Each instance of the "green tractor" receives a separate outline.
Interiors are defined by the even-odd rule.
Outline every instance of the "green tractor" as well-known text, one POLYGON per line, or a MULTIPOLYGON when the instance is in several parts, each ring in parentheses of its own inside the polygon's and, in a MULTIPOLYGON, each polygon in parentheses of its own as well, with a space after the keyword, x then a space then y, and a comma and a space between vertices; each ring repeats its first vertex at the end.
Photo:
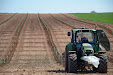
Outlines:
POLYGON ((69 73, 76 73, 78 70, 80 70, 80 69, 82 70, 83 69, 87 68, 87 67, 89 67, 94 70, 93 71, 95 71, 95 72, 100 72, 100 73, 107 73, 108 61, 107 55, 105 54, 106 53, 106 51, 110 50, 110 43, 105 33, 103 30, 86 29, 86 28, 81 28, 81 29, 73 29, 72 32, 68 32, 68 36, 72 35, 72 38, 70 43, 66 45, 65 52, 61 54, 63 55, 64 65, 65 66, 65 71, 69 73), (92 62, 90 62, 90 60, 93 60, 93 62, 95 62, 94 64, 92 62), (97 62, 94 61, 97 61, 98 58, 98 65, 97 62), (90 58, 90 60, 86 60, 90 58), (96 66, 94 64, 97 64, 96 66), (84 57, 84 59, 82 59, 84 57))

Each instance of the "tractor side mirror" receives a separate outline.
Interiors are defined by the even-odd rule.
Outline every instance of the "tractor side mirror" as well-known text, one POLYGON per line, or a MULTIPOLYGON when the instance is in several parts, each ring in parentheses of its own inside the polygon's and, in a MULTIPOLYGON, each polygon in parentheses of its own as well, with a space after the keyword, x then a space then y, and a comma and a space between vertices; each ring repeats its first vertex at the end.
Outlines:
POLYGON ((71 32, 68 32, 67 35, 70 36, 71 34, 71 32))
POLYGON ((101 32, 101 37, 105 37, 105 33, 103 32, 101 32))

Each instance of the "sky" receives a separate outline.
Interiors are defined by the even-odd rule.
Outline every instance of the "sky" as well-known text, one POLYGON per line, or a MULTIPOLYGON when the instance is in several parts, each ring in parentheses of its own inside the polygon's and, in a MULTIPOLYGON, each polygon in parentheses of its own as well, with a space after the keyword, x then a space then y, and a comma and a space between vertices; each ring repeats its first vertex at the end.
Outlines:
POLYGON ((113 12, 113 0, 0 0, 0 12, 3 13, 88 13, 92 11, 101 12, 113 12))

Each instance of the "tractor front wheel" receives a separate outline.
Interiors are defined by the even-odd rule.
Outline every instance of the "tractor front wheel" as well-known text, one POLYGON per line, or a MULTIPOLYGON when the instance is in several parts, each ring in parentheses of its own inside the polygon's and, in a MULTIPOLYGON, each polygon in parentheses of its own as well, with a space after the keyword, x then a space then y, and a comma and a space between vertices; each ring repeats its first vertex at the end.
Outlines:
POLYGON ((77 55, 75 54, 70 54, 68 58, 68 71, 69 73, 73 73, 77 72, 77 55))

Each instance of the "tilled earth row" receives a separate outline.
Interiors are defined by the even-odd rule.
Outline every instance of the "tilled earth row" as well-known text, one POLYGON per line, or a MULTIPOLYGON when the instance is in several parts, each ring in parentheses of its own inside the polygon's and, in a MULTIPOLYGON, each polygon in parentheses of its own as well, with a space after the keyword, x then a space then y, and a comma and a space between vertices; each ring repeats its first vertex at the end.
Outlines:
POLYGON ((43 15, 40 15, 42 19, 48 27, 49 28, 52 35, 53 40, 56 46, 58 51, 60 54, 61 56, 63 52, 64 52, 66 44, 70 42, 70 37, 67 36, 67 32, 70 31, 71 31, 72 27, 67 26, 64 24, 63 24, 56 20, 48 14, 49 15, 45 14, 41 14, 43 15))
MULTIPOLYGON (((18 14, 13 17, 13 18, 6 22, 1 25, 0 26, 0 60, 4 60, 2 59, 6 57, 6 55, 10 49, 11 47, 10 48, 12 41, 12 39, 18 27, 22 21, 25 15, 23 14, 18 14)), ((4 16, 6 16, 5 13, 4 16)), ((11 14, 10 13, 10 15, 11 15, 11 14)))

